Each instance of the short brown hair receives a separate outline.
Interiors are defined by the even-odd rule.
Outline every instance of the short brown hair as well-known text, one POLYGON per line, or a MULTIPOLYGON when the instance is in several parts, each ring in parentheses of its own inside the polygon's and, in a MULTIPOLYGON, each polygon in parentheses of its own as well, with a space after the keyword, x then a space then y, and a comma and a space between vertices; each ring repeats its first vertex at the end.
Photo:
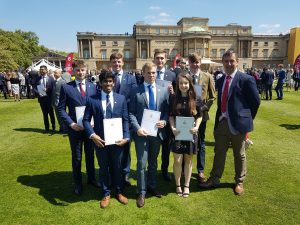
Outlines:
POLYGON ((122 54, 118 52, 113 52, 115 53, 112 53, 110 57, 110 61, 114 60, 115 59, 122 59, 123 57, 123 55, 122 54))
POLYGON ((165 58, 167 58, 167 52, 165 50, 161 49, 156 49, 154 53, 154 58, 155 58, 157 54, 165 54, 165 58))
POLYGON ((153 62, 148 62, 147 64, 146 62, 142 68, 142 71, 144 72, 147 70, 145 69, 150 69, 154 67, 157 68, 156 64, 152 63, 153 62))
POLYGON ((193 63, 197 61, 201 61, 201 56, 196 53, 193 53, 188 56, 188 60, 193 63))
POLYGON ((225 58, 232 56, 233 54, 237 60, 238 58, 237 52, 236 54, 233 50, 228 50, 223 54, 222 58, 222 62, 225 58))
POLYGON ((83 68, 87 67, 84 61, 82 60, 77 60, 74 64, 74 68, 83 68))

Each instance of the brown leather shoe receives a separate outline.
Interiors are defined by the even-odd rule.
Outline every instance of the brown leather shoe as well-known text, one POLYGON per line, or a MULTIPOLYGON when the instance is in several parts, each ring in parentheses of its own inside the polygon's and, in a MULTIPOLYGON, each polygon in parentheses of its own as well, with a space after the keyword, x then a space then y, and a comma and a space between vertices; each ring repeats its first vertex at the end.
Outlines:
POLYGON ((117 194, 116 197, 117 200, 121 203, 125 205, 129 204, 128 203, 128 200, 125 196, 121 194, 117 194))
POLYGON ((137 207, 141 208, 142 207, 145 205, 145 196, 141 194, 139 195, 138 196, 136 200, 137 207))
POLYGON ((206 177, 205 179, 204 173, 198 173, 198 174, 197 178, 198 182, 199 185, 206 182, 206 177))
POLYGON ((102 208, 106 208, 109 204, 110 199, 110 195, 107 196, 103 198, 102 199, 100 202, 100 207, 102 208))
POLYGON ((240 184, 236 184, 234 189, 234 193, 239 196, 243 194, 244 192, 244 188, 242 183, 238 183, 240 184))

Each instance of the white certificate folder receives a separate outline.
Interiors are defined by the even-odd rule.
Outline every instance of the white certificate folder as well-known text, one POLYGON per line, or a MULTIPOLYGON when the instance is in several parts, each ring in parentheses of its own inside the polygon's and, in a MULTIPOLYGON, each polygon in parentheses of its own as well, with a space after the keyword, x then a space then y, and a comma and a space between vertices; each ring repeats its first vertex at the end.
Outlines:
POLYGON ((141 125, 142 128, 147 132, 149 136, 153 136, 155 137, 157 136, 158 128, 156 127, 156 123, 160 120, 161 112, 152 110, 144 109, 141 125))
POLYGON ((104 133, 105 146, 106 145, 111 145, 116 144, 116 141, 119 141, 123 139, 123 131, 122 122, 122 118, 112 118, 110 119, 103 119, 104 133))
POLYGON ((193 139, 193 134, 190 133, 190 131, 194 126, 194 118, 192 117, 184 117, 176 116, 176 129, 180 131, 179 134, 175 136, 175 140, 188 141, 192 141, 193 139))
MULTIPOLYGON (((77 124, 83 128, 83 124, 82 122, 86 106, 77 106, 79 107, 75 107, 77 124)), ((92 128, 94 125, 94 120, 92 116, 91 123, 92 128)))

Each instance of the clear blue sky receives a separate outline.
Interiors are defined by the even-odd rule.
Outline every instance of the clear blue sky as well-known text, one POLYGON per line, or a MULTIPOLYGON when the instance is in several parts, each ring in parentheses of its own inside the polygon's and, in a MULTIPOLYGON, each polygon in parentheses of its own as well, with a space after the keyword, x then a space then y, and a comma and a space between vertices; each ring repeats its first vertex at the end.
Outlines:
POLYGON ((289 0, 285 1, 273 0, 253 0, 249 1, 239 0, 232 0, 228 1, 220 0, 161 0, 157 1, 145 0, 111 0, 107 1, 95 0, 27 0, 0 0, 0 29, 13 31, 19 29, 26 31, 32 31, 36 33, 40 39, 40 43, 51 49, 55 49, 65 51, 77 51, 76 36, 76 32, 114 33, 118 34, 127 32, 131 34, 133 26, 136 22, 141 21, 151 24, 171 24, 175 25, 182 17, 205 17, 209 18, 209 25, 218 25, 222 26, 233 22, 243 25, 250 25, 254 34, 261 33, 268 34, 288 32, 290 28, 300 26, 300 17, 299 0, 289 0))

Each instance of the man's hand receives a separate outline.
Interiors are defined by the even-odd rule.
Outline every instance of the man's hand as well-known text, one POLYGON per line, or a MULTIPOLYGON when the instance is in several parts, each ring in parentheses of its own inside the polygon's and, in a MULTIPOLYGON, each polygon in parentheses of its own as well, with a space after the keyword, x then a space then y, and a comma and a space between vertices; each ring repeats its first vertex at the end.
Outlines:
POLYGON ((157 122, 156 125, 157 128, 164 128, 166 123, 164 120, 161 120, 157 122))
POLYGON ((99 148, 103 148, 105 145, 105 141, 104 140, 100 138, 101 137, 96 134, 93 134, 91 137, 91 138, 97 147, 98 145, 99 148))
POLYGON ((146 137, 148 135, 147 130, 146 132, 143 128, 139 128, 137 131, 137 135, 140 136, 145 136, 146 137))
POLYGON ((121 146, 123 146, 129 142, 129 140, 127 139, 122 139, 118 141, 116 141, 116 145, 121 146))
POLYGON ((80 126, 76 123, 72 123, 70 126, 73 130, 77 131, 81 131, 85 129, 84 128, 80 126))

